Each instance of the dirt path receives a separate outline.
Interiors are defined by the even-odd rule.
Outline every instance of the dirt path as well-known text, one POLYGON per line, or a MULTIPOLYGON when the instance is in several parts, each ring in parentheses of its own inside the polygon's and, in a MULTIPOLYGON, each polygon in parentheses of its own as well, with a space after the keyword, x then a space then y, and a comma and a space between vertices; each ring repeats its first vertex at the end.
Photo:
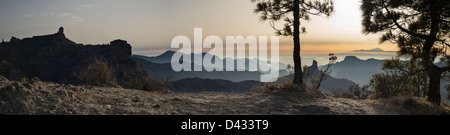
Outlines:
POLYGON ((373 103, 363 102, 355 100, 328 97, 318 98, 313 98, 309 97, 308 93, 282 93, 260 94, 218 93, 193 93, 147 92, 143 91, 118 88, 63 85, 32 80, 20 82, 0 81, 0 114, 74 114, 78 115, 93 114, 103 114, 124 115, 128 114, 149 115, 198 115, 203 114, 218 115, 227 114, 231 115, 242 114, 248 114, 259 115, 263 114, 274 115, 349 115, 398 114, 397 112, 386 110, 382 108, 372 107, 373 103))

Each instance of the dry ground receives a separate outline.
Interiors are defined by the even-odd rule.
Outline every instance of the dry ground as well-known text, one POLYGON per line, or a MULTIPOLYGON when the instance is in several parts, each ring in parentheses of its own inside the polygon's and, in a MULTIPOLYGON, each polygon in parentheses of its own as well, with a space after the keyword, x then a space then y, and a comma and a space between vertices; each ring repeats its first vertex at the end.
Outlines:
POLYGON ((0 114, 41 114, 45 115, 50 114, 89 115, 186 115, 221 115, 225 114, 232 115, 244 115, 248 114, 257 115, 261 115, 265 114, 272 115, 355 115, 428 114, 450 114, 449 108, 447 104, 440 106, 435 106, 423 99, 407 98, 397 98, 378 100, 357 100, 338 98, 323 96, 316 91, 311 92, 268 93, 253 93, 249 94, 231 93, 183 93, 161 92, 150 92, 110 87, 97 87, 64 85, 53 83, 43 82, 36 79, 26 80, 18 82, 13 81, 9 81, 4 78, 0 77, 0 114))

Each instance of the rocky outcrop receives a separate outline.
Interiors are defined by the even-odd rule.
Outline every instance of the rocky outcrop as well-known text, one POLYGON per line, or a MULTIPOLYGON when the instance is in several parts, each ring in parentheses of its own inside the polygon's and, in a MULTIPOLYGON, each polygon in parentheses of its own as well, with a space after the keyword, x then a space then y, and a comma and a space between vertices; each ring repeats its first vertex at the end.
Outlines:
POLYGON ((117 70, 116 75, 118 82, 123 81, 129 78, 143 77, 147 75, 142 66, 131 58, 131 45, 123 40, 115 40, 105 45, 88 45, 78 44, 66 38, 62 26, 57 33, 48 35, 39 36, 35 36, 31 38, 19 39, 13 37, 10 42, 5 42, 0 44, 0 74, 12 80, 17 80, 23 77, 29 77, 27 78, 37 77, 42 80, 70 84, 78 84, 80 80, 75 76, 80 73, 82 69, 94 61, 94 59, 101 59, 107 61, 113 69, 117 70))
MULTIPOLYGON (((324 92, 324 93, 328 93, 328 94, 334 91, 346 90, 347 89, 351 86, 355 84, 355 83, 347 79, 341 78, 337 78, 327 75, 325 77, 326 79, 322 81, 320 88, 318 88, 324 92)), ((321 76, 322 72, 323 71, 319 70, 318 64, 317 61, 314 60, 311 66, 307 69, 309 74, 310 75, 305 78, 306 83, 311 84, 311 77, 315 77, 318 78, 321 76)), ((333 67, 335 65, 332 65, 332 69, 333 67)))

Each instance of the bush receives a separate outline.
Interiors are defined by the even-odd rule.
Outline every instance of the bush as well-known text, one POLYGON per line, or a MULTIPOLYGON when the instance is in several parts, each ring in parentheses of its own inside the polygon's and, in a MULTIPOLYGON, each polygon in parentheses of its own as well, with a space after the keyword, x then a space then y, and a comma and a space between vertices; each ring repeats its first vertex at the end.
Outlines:
POLYGON ((287 92, 302 91, 302 92, 306 91, 304 87, 303 89, 302 87, 295 84, 289 79, 282 77, 281 80, 281 82, 265 83, 264 82, 263 87, 257 87, 253 88, 250 90, 251 92, 262 93, 279 92, 287 92))
POLYGON ((113 67, 112 69, 110 65, 107 61, 100 59, 94 59, 93 62, 84 68, 82 70, 79 75, 77 75, 78 79, 84 84, 93 85, 110 85, 117 86, 117 84, 125 88, 142 90, 149 91, 162 91, 169 90, 173 85, 169 82, 169 78, 160 76, 155 76, 149 77, 145 76, 141 77, 130 77, 125 74, 123 79, 119 82, 117 81, 116 76, 116 71, 113 67))
POLYGON ((98 59, 94 59, 93 63, 90 64, 83 68, 79 75, 77 76, 80 81, 84 84, 93 85, 112 84, 117 84, 115 72, 117 72, 112 68, 110 67, 108 62, 105 60, 98 59))
POLYGON ((403 93, 407 92, 415 88, 411 88, 409 84, 409 76, 407 75, 387 74, 374 74, 372 79, 370 80, 370 84, 372 87, 375 93, 375 98, 387 98, 395 96, 399 96, 403 93))
POLYGON ((407 97, 411 96, 418 97, 426 97, 428 92, 429 78, 427 74, 423 69, 424 69, 423 65, 417 60, 405 61, 401 61, 400 58, 391 58, 393 59, 387 60, 383 63, 382 68, 386 73, 384 74, 378 74, 374 75, 372 81, 373 81, 372 86, 377 92, 377 96, 380 98, 385 98, 393 96, 398 96, 407 97))
POLYGON ((450 85, 445 85, 445 89, 447 90, 447 97, 445 98, 450 99, 450 85))
POLYGON ((129 81, 123 82, 121 85, 126 88, 143 90, 146 91, 167 91, 171 89, 172 88, 172 84, 169 82, 169 78, 168 77, 158 76, 157 75, 150 77, 146 77, 129 79, 129 81))
POLYGON ((387 74, 380 73, 382 74, 374 74, 372 79, 371 79, 369 84, 362 87, 360 87, 357 85, 353 85, 348 88, 348 90, 336 92, 332 92, 332 96, 336 97, 345 98, 356 99, 379 98, 387 98, 401 96, 409 96, 414 95, 415 92, 411 90, 415 90, 411 80, 407 74, 387 74), (368 90, 371 88, 373 90, 368 90))
POLYGON ((358 87, 360 86, 356 84, 349 86, 348 90, 342 91, 334 91, 332 92, 332 96, 340 98, 358 99, 360 100, 363 99, 368 99, 373 93, 373 91, 369 90, 370 85, 365 85, 362 87, 358 87))
POLYGON ((12 68, 13 66, 14 68, 14 65, 3 59, 0 61, 0 71, 4 71, 12 68))

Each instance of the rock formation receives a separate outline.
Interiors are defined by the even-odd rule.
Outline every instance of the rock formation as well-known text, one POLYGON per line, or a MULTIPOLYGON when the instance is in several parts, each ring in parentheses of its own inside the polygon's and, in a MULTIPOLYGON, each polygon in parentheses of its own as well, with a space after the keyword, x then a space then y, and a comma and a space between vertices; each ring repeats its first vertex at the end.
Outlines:
POLYGON ((5 42, 0 44, 0 74, 8 78, 8 79, 17 80, 23 77, 29 77, 27 78, 37 77, 42 80, 61 83, 74 84, 80 83, 76 75, 79 74, 82 69, 88 65, 95 59, 104 59, 117 71, 116 75, 118 82, 123 81, 128 78, 133 78, 147 76, 141 65, 133 60, 131 57, 131 45, 123 40, 115 40, 106 45, 88 45, 78 44, 66 38, 64 34, 64 28, 60 27, 57 33, 48 35, 36 36, 29 38, 20 39, 13 37, 10 42, 5 42))

